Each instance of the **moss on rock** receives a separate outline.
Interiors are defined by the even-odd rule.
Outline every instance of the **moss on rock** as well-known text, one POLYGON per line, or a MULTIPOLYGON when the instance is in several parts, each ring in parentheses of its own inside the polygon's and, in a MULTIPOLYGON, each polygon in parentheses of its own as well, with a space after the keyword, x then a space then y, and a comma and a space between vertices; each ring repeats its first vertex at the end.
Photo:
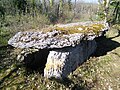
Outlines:
POLYGON ((91 24, 89 25, 73 25, 75 26, 71 25, 73 26, 63 27, 65 26, 62 27, 58 25, 59 26, 48 27, 50 28, 45 28, 41 31, 46 32, 52 32, 54 30, 60 31, 61 33, 61 35, 66 34, 66 35, 70 34, 79 33, 85 33, 85 34, 89 33, 93 33, 98 34, 100 31, 101 30, 105 28, 104 24, 91 24))

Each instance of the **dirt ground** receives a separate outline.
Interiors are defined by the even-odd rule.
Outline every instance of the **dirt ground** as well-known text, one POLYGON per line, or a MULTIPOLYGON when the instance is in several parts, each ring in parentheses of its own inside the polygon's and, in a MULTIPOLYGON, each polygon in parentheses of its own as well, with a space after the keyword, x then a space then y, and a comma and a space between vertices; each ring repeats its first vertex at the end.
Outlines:
POLYGON ((13 48, 7 46, 0 48, 0 90, 120 90, 120 31, 118 30, 113 31, 112 28, 111 30, 107 32, 106 37, 104 37, 96 39, 97 43, 98 43, 98 47, 95 53, 84 63, 80 66, 64 80, 48 79, 44 78, 38 71, 40 70, 34 71, 31 70, 27 71, 25 67, 25 66, 18 63, 18 61, 16 61, 16 57, 17 56, 13 55, 13 48))

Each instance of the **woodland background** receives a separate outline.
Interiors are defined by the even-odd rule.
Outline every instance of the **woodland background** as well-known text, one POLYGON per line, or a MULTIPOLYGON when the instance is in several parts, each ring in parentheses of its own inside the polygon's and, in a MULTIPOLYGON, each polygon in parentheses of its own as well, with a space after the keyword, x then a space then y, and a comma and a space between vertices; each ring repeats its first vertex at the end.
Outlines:
POLYGON ((85 0, 0 0, 0 90, 82 90, 119 90, 120 88, 120 69, 119 65, 120 61, 120 1, 118 0, 98 0, 98 3, 88 3, 83 1, 85 0), (102 39, 98 40, 97 39, 98 45, 98 47, 96 51, 96 55, 90 57, 90 59, 76 69, 69 77, 62 81, 63 80, 49 80, 45 78, 39 73, 39 69, 36 71, 29 70, 27 71, 24 65, 22 65, 16 60, 17 54, 19 52, 17 52, 8 45, 8 40, 17 32, 22 31, 37 30, 41 30, 41 28, 47 27, 51 25, 62 23, 62 24, 67 23, 75 22, 94 21, 102 21, 100 20, 105 20, 109 23, 110 27, 110 29, 102 39))

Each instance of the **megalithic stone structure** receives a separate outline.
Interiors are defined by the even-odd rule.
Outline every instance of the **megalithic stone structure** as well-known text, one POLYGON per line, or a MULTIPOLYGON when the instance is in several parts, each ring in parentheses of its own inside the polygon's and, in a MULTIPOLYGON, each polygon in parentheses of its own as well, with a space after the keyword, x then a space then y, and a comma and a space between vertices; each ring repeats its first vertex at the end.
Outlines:
POLYGON ((18 60, 23 61, 27 63, 27 65, 32 67, 37 66, 44 67, 44 76, 48 78, 54 77, 57 78, 62 78, 66 77, 73 71, 82 63, 87 60, 90 55, 94 52, 97 46, 96 41, 95 43, 95 38, 98 37, 102 36, 103 33, 109 28, 106 23, 100 22, 80 22, 78 23, 73 23, 62 25, 56 25, 52 27, 42 29, 41 31, 31 31, 19 32, 8 41, 8 44, 13 46, 13 47, 21 49, 21 51, 19 55, 18 56, 18 60))

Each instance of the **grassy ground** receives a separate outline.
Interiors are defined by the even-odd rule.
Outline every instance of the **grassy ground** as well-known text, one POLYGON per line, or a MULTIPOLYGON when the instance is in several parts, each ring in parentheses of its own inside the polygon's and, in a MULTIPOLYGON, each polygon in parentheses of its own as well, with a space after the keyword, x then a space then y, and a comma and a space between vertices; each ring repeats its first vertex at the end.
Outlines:
POLYGON ((50 80, 43 77, 42 74, 39 73, 39 71, 31 71, 31 72, 26 70, 25 66, 17 61, 16 60, 16 55, 13 48, 9 46, 4 46, 0 47, 0 90, 81 90, 119 90, 120 88, 120 44, 120 29, 118 28, 113 28, 106 34, 107 36, 107 38, 103 37, 100 39, 95 40, 98 42, 98 47, 94 55, 89 58, 91 59, 88 60, 80 66, 72 73, 66 79, 62 80, 58 80, 54 79, 54 78, 50 80))

